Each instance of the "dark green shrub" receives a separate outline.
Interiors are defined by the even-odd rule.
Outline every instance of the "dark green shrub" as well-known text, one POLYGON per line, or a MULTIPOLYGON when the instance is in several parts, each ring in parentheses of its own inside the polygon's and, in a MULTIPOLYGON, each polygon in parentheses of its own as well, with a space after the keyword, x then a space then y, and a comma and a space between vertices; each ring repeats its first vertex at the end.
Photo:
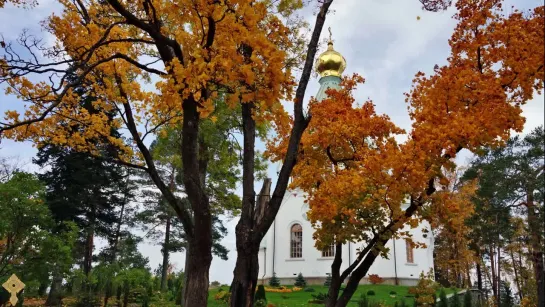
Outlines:
POLYGON ((359 307, 367 307, 369 306, 369 302, 367 296, 365 294, 361 294, 361 295, 357 302, 358 306, 359 307))
POLYGON ((267 302, 264 300, 256 300, 254 303, 254 307, 267 307, 267 302))
POLYGON ((307 292, 315 292, 315 289, 310 287, 307 287, 302 291, 307 292))
POLYGON ((280 285, 280 281, 276 275, 276 274, 274 271, 273 274, 270 280, 269 281, 269 286, 274 287, 279 287, 280 285))
POLYGON ((439 297, 440 301, 438 305, 440 306, 438 307, 448 307, 448 300, 446 296, 446 294, 444 288, 441 288, 439 297))
POLYGON ((267 301, 266 298, 266 293, 263 285, 258 285, 257 290, 255 296, 255 300, 256 302, 260 300, 267 301))
POLYGON ((375 295, 375 291, 373 290, 368 290, 367 293, 368 296, 374 296, 375 295))
POLYGON ((390 291, 389 295, 390 294, 392 296, 393 296, 397 295, 396 291, 390 291))
POLYGON ((471 292, 468 290, 466 290, 466 292, 464 296, 464 307, 472 307, 472 301, 471 292))
POLYGON ((303 276, 302 273, 299 273, 295 281, 294 285, 298 287, 305 287, 306 285, 306 281, 303 276))
POLYGON ((449 306, 452 307, 461 307, 461 304, 459 296, 457 291, 455 291, 455 292, 451 299, 450 298, 449 306))
POLYGON ((324 282, 324 286, 329 287, 331 284, 331 275, 332 274, 328 273, 326 274, 326 278, 324 282))
POLYGON ((326 302, 325 301, 328 299, 328 293, 323 293, 321 292, 316 294, 312 294, 310 295, 314 298, 310 300, 309 299, 309 303, 321 304, 326 302))
POLYGON ((401 302, 400 307, 407 307, 405 299, 402 299, 401 302))

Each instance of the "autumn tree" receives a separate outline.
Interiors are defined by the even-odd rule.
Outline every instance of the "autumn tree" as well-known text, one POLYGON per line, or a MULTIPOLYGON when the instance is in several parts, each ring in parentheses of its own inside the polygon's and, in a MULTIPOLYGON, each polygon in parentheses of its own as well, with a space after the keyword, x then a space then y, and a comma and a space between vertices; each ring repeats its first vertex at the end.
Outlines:
MULTIPOLYGON (((429 77, 420 72, 415 76, 413 88, 406 94, 409 111, 413 123, 406 142, 397 143, 393 135, 402 133, 387 117, 376 115, 370 101, 354 107, 352 93, 355 83, 362 80, 358 77, 346 78, 341 85, 341 90, 328 90, 329 98, 311 104, 310 109, 313 118, 302 138, 302 143, 294 173, 294 184, 307 192, 310 209, 308 216, 316 230, 317 248, 336 242, 335 258, 332 265, 332 279, 327 306, 346 306, 360 282, 377 257, 388 252, 385 246, 392 236, 406 236, 403 226, 416 227, 423 216, 423 208, 434 204, 433 199, 438 191, 448 191, 449 178, 445 175, 455 169, 454 157, 463 149, 475 152, 484 147, 496 147, 504 144, 512 130, 521 131, 525 120, 521 117, 521 106, 531 99, 536 91, 542 90, 544 81, 544 7, 540 6, 528 12, 513 11, 506 16, 501 9, 501 1, 457 1, 456 6, 458 11, 454 17, 458 23, 449 42, 452 51, 445 66, 437 66, 429 77), (354 261, 341 273, 342 244, 353 241, 365 242, 364 247, 354 261), (341 283, 348 279, 345 289, 339 295, 341 283), (512 39, 515 32, 517 40, 512 39)), ((286 145, 285 141, 271 151, 279 159, 286 145)))
MULTIPOLYGON (((32 140, 39 146, 48 143, 98 154, 96 140, 99 135, 103 141, 119 148, 118 163, 142 170, 148 174, 181 221, 188 240, 186 274, 188 282, 184 290, 184 306, 205 306, 207 301, 208 273, 212 257, 212 217, 209 196, 205 187, 206 159, 202 159, 199 132, 201 121, 206 118, 213 119, 214 101, 221 93, 228 94, 228 105, 233 108, 241 105, 244 134, 243 179, 243 198, 240 223, 237 232, 238 259, 232 289, 235 306, 251 305, 258 273, 257 262, 258 246, 276 215, 298 152, 299 140, 309 121, 303 115, 303 101, 322 27, 332 0, 322 1, 308 48, 301 45, 300 22, 294 12, 303 5, 301 1, 166 1, 140 0, 135 2, 109 1, 61 1, 62 11, 45 20, 44 26, 56 39, 54 46, 42 46, 35 37, 23 34, 19 40, 26 54, 18 54, 12 42, 2 42, 0 66, 0 82, 7 85, 8 92, 29 103, 23 114, 9 110, 0 126, 2 137, 18 140, 32 140), (280 99, 293 100, 294 116, 291 139, 277 185, 268 206, 257 215, 255 206, 254 190, 255 122, 275 120, 276 124, 286 126, 287 117, 280 103, 280 99), (190 208, 186 208, 159 175, 147 142, 161 126, 181 125, 182 145, 180 149, 183 167, 183 181, 190 208), (92 114, 81 108, 75 87, 83 87, 91 91, 96 99, 93 106, 102 112, 92 114), (305 61, 299 83, 295 83, 291 70, 302 57, 305 61), (107 135, 112 127, 125 129, 127 135, 119 137, 107 135), (115 120, 108 120, 108 112, 115 112, 115 120), (75 133, 71 128, 75 123, 81 129, 75 133), (291 95, 296 84, 298 89, 291 95)), ((35 1, 14 0, 9 2, 30 4, 35 1)))
POLYGON ((454 285, 459 288, 467 288, 471 287, 471 282, 470 273, 476 260, 474 252, 470 247, 470 239, 473 235, 472 230, 466 223, 474 213, 474 205, 472 202, 477 188, 476 181, 464 182, 459 180, 461 172, 458 171, 447 175, 449 182, 445 187, 443 191, 439 191, 434 194, 431 200, 431 205, 423 210, 423 216, 432 223, 430 225, 434 234, 434 267, 436 276, 440 276, 438 282, 445 281, 447 286, 454 285))

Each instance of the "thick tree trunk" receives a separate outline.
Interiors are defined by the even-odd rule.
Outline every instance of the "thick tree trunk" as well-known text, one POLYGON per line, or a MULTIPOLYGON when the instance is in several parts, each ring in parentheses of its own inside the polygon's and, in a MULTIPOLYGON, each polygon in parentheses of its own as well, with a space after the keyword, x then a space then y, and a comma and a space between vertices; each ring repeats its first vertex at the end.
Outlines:
POLYGON ((55 273, 53 276, 49 294, 45 303, 45 306, 61 306, 62 300, 61 292, 62 282, 63 279, 61 274, 55 273))
POLYGON ((253 306, 254 295, 257 284, 259 266, 258 261, 258 255, 259 245, 252 245, 251 243, 244 248, 237 248, 237 259, 233 281, 231 285, 231 307, 240 306, 253 306), (235 305, 240 303, 243 305, 235 305))
POLYGON ((188 247, 186 251, 186 271, 184 272, 186 280, 183 290, 183 295, 182 306, 186 307, 197 306, 207 306, 209 282, 209 270, 212 260, 211 245, 211 223, 207 234, 202 234, 202 238, 196 228, 196 233, 199 234, 198 238, 192 238, 188 240, 188 247))
MULTIPOLYGON (((255 206, 256 204, 254 186, 256 124, 252 114, 255 107, 254 103, 245 103, 242 107, 243 139, 244 148, 243 155, 243 181, 242 185, 243 191, 241 217, 236 227, 237 262, 233 273, 234 277, 231 286, 231 307, 249 307, 253 306, 253 298, 257 282, 259 266, 258 262, 259 242, 253 242, 252 231, 254 224, 255 206)), ((246 47, 245 51, 248 58, 251 54, 251 49, 246 47)))
POLYGON ((169 262, 169 257, 170 249, 169 251, 170 239, 170 235, 171 219, 172 218, 168 217, 166 223, 165 235, 162 252, 163 252, 162 270, 161 275, 161 283, 160 288, 163 293, 167 290, 167 282, 169 262))
POLYGON ((326 302, 326 307, 333 307, 336 305, 340 290, 341 285, 343 281, 341 278, 340 269, 342 262, 342 244, 335 244, 335 254, 333 262, 331 266, 331 282, 328 291, 328 298, 326 302))
POLYGON ((528 214, 528 222, 530 233, 530 239, 531 257, 534 269, 534 274, 537 286, 537 290, 538 306, 545 306, 545 271, 543 260, 544 262, 544 251, 543 242, 541 242, 541 235, 543 231, 542 225, 539 221, 538 215, 537 215, 533 197, 533 189, 529 188, 527 192, 527 198, 526 203, 528 214))

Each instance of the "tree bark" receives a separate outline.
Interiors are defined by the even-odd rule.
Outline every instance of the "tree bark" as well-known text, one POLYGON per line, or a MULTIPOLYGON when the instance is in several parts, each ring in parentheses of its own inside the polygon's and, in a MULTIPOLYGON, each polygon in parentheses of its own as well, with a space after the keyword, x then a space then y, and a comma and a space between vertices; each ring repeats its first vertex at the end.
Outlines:
POLYGON ((482 274, 481 268, 481 264, 480 257, 477 261, 476 266, 477 282, 477 286, 480 292, 482 293, 483 289, 482 274))
POLYGON ((528 223, 530 231, 530 238, 531 258, 533 263, 535 279, 537 286, 537 294, 538 302, 537 306, 545 306, 545 270, 543 262, 544 260, 543 242, 541 242, 541 235, 544 230, 540 227, 540 223, 536 211, 533 194, 534 188, 528 188, 527 193, 527 198, 526 202, 528 218, 528 223))
POLYGON ((514 254, 512 250, 510 251, 510 255, 514 272, 515 277, 514 281, 517 288, 519 299, 521 302, 523 298, 523 295, 521 289, 519 276, 517 267, 517 263, 515 261, 514 254))
POLYGON ((169 260, 169 255, 170 233, 171 219, 172 218, 168 217, 166 223, 165 236, 163 246, 163 259, 162 263, 161 282, 160 288, 162 292, 165 292, 167 288, 167 283, 169 260))
POLYGON ((497 288, 498 286, 497 291, 498 294, 497 299, 497 306, 501 306, 501 285, 502 287, 501 280, 501 249, 499 239, 498 237, 497 256, 497 288))
MULTIPOLYGON (((115 263, 118 249, 120 236, 121 232, 121 227, 123 223, 125 205, 126 199, 126 194, 121 206, 119 219, 118 222, 114 238, 112 249, 110 262, 111 264, 115 263)), ((104 306, 107 306, 110 297, 112 296, 113 286, 111 279, 107 280, 106 288, 104 298, 104 306)))
POLYGON ((341 278, 340 269, 342 262, 342 244, 339 243, 335 245, 335 254, 333 262, 331 266, 331 281, 330 286, 328 290, 328 298, 326 302, 326 307, 333 307, 336 305, 338 296, 339 296, 340 287, 343 281, 341 278))
MULTIPOLYGON (((366 255, 362 263, 354 270, 350 276, 345 288, 334 306, 337 307, 346 307, 350 301, 350 300, 357 289, 361 280, 367 273, 369 269, 379 254, 379 253, 371 249, 366 255)), ((384 246, 389 241, 389 237, 381 237, 374 246, 384 246)))
MULTIPOLYGON (((234 277, 231 286, 231 307, 244 306, 253 306, 253 298, 257 282, 259 266, 258 262, 259 242, 252 241, 252 229, 254 225, 255 199, 254 183, 255 159, 255 148, 256 124, 252 114, 256 104, 252 103, 246 103, 242 105, 243 143, 244 150, 243 153, 243 192, 241 217, 236 227, 237 262, 233 273, 234 277)), ((251 56, 251 50, 248 50, 246 56, 251 56)))
MULTIPOLYGON (((195 306, 207 306, 209 279, 209 270, 212 259, 210 240, 202 240, 200 238, 190 238, 186 255, 186 269, 185 273, 186 283, 183 289, 183 293, 182 306, 186 307, 195 306)), ((211 233, 207 237, 211 237, 211 233)), ((180 291, 178 288, 176 291, 180 291)))
POLYGON ((54 273, 50 289, 49 294, 45 303, 45 306, 61 306, 62 300, 61 292, 62 282, 63 279, 61 274, 55 273, 54 273))
POLYGON ((495 256, 494 250, 493 246, 490 246, 489 251, 490 255, 491 269, 492 287, 494 299, 496 302, 499 300, 498 283, 499 285, 496 275, 495 256))

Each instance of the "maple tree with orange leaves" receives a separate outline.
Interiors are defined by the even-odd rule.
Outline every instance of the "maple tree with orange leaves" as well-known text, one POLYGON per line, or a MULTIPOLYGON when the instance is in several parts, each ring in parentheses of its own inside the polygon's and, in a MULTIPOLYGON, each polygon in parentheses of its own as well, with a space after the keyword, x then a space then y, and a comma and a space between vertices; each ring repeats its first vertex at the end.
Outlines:
MULTIPOLYGON (((472 210, 466 198, 471 189, 458 193, 448 193, 453 179, 447 175, 455 170, 454 158, 463 148, 475 152, 484 147, 495 147, 503 145, 512 130, 521 132, 524 122, 521 107, 544 88, 545 11, 543 5, 524 13, 515 9, 507 15, 502 10, 502 1, 494 0, 470 1, 462 0, 456 3, 457 12, 454 17, 458 22, 449 43, 452 50, 447 65, 435 67, 434 73, 428 76, 421 72, 415 75, 413 87, 406 97, 413 125, 406 142, 400 143, 393 136, 405 133, 393 124, 388 117, 375 114, 371 100, 356 106, 352 93, 356 84, 363 82, 363 78, 356 75, 342 81, 340 90, 327 90, 328 97, 319 103, 312 101, 310 107, 312 119, 301 141, 299 160, 293 171, 293 184, 308 193, 309 219, 314 227, 318 250, 335 242, 336 248, 332 269, 332 279, 327 307, 343 307, 347 305, 362 279, 379 254, 386 255, 385 245, 392 237, 409 235, 401 231, 406 225, 415 228, 424 217, 422 209, 431 206, 437 213, 443 210, 446 224, 452 227, 462 227, 463 220, 448 216, 457 210, 472 210), (365 246, 354 261, 341 273, 342 245, 348 242, 364 242, 365 246), (346 288, 340 293, 340 285, 347 280, 346 288)), ((270 144, 269 153, 273 159, 280 160, 286 149, 286 142, 281 136, 270 144)))

